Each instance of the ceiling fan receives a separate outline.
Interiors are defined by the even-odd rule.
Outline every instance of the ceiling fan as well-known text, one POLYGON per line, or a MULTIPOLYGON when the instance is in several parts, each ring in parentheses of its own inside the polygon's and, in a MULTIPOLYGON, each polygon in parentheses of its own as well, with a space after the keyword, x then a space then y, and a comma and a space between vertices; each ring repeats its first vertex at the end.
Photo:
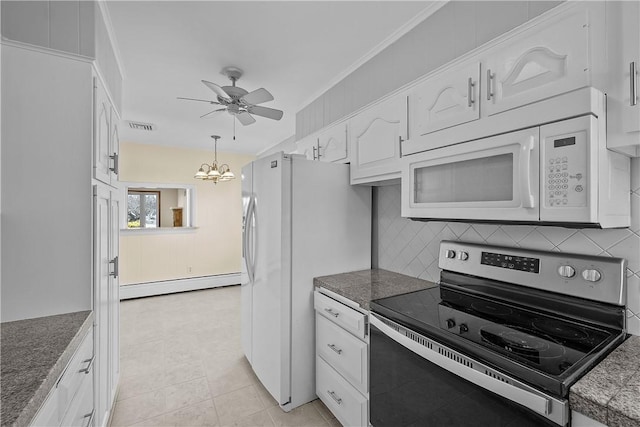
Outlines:
POLYGON ((258 89, 251 92, 236 86, 236 81, 242 76, 243 71, 236 67, 226 67, 220 72, 231 80, 233 86, 218 86, 217 84, 204 80, 201 82, 216 94, 217 100, 209 100, 179 97, 178 99, 198 101, 223 106, 199 117, 201 118, 212 117, 213 113, 225 111, 236 117, 241 124, 246 126, 252 124, 256 121, 253 115, 259 116, 275 120, 281 120, 284 111, 257 105, 274 99, 270 92, 263 88, 258 89))

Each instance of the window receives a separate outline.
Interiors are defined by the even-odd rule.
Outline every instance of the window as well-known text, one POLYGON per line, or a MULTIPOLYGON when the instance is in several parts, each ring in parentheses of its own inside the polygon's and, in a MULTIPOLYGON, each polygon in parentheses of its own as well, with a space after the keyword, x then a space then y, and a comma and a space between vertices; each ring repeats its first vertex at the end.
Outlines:
POLYGON ((127 228, 157 228, 161 222, 160 219, 161 210, 159 208, 161 195, 160 191, 153 191, 138 189, 129 189, 127 196, 127 228))
POLYGON ((167 183, 129 182, 120 182, 120 226, 121 231, 127 230, 133 233, 148 233, 191 232, 195 227, 195 209, 196 191, 195 186, 190 184, 167 183))

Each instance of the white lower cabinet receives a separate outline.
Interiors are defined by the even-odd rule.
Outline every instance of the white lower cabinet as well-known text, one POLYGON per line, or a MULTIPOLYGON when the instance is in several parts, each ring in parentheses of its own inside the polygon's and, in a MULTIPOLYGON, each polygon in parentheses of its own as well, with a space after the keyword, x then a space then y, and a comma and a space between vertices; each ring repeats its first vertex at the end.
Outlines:
POLYGON ((315 295, 316 323, 316 394, 344 426, 368 426, 368 338, 365 333, 366 314, 351 308, 316 291, 315 295))
POLYGON ((94 341, 93 329, 90 329, 77 349, 58 380, 34 418, 31 423, 32 426, 80 426, 87 427, 93 425, 94 417, 93 369, 94 355, 93 349, 94 341))

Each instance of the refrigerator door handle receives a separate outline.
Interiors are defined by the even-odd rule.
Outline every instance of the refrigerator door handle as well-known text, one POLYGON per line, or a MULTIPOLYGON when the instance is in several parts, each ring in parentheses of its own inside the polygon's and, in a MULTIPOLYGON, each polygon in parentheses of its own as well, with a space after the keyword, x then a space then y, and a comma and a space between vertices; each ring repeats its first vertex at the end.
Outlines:
POLYGON ((251 266, 251 249, 249 246, 252 233, 251 226, 252 222, 253 208, 253 198, 254 197, 250 196, 246 214, 243 235, 243 251, 245 263, 250 283, 254 283, 254 279, 253 272, 251 266))
POLYGON ((253 203, 251 204, 252 208, 252 212, 251 216, 252 226, 250 227, 251 231, 251 239, 252 243, 251 248, 251 256, 250 260, 251 266, 251 279, 253 283, 255 276, 255 272, 257 260, 257 235, 256 231, 258 227, 257 212, 257 199, 255 195, 252 196, 253 203))

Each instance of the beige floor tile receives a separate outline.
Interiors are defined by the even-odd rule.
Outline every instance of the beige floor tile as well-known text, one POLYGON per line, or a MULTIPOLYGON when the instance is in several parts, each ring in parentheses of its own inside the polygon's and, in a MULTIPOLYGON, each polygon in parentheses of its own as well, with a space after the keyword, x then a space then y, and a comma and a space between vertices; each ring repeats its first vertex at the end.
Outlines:
POLYGON ((214 401, 218 414, 221 425, 229 425, 243 418, 266 409, 258 396, 257 392, 253 386, 249 386, 220 396, 214 397, 214 401))
POLYGON ((269 414, 267 410, 263 410, 259 412, 237 420, 229 425, 235 427, 274 427, 275 425, 269 414))
POLYGON ((326 427, 328 424, 316 408, 314 404, 311 402, 294 409, 289 412, 285 412, 279 407, 274 407, 267 409, 276 426, 297 427, 326 427))
POLYGON ((328 423, 330 427, 343 427, 343 426, 340 422, 340 421, 335 418, 334 418, 330 420, 329 419, 328 423))
POLYGON ((120 379, 118 390, 117 400, 123 400, 160 389, 166 386, 165 373, 160 371, 147 374, 127 376, 122 375, 120 379))
POLYGON ((163 420, 162 419, 163 425, 172 427, 193 426, 203 426, 211 427, 219 425, 218 415, 212 400, 211 399, 189 406, 182 408, 164 415, 163 420))
POLYGON ((132 427, 163 427, 165 426, 164 419, 164 415, 163 415, 156 417, 145 420, 142 421, 132 425, 132 427))
POLYGON ((208 388, 206 378, 202 377, 197 379, 169 386, 163 389, 165 394, 166 406, 167 411, 172 411, 192 404, 211 399, 211 395, 208 388))
POLYGON ((134 424, 141 421, 161 415, 166 412, 165 396, 163 390, 158 390, 127 399, 116 402, 113 416, 111 426, 126 426, 134 424))
POLYGON ((323 417, 325 420, 330 421, 335 418, 335 416, 326 406, 320 399, 317 399, 312 402, 314 406, 323 417))
POLYGON ((253 381, 242 366, 237 366, 227 369, 208 373, 207 376, 210 392, 213 397, 219 396, 245 387, 252 385, 253 381))
POLYGON ((202 362, 197 359, 186 363, 170 365, 165 365, 165 385, 171 385, 204 377, 206 376, 202 362))
POLYGON ((269 408, 274 406, 278 406, 278 403, 262 384, 253 372, 251 378, 258 394, 261 400, 265 407, 269 408))

